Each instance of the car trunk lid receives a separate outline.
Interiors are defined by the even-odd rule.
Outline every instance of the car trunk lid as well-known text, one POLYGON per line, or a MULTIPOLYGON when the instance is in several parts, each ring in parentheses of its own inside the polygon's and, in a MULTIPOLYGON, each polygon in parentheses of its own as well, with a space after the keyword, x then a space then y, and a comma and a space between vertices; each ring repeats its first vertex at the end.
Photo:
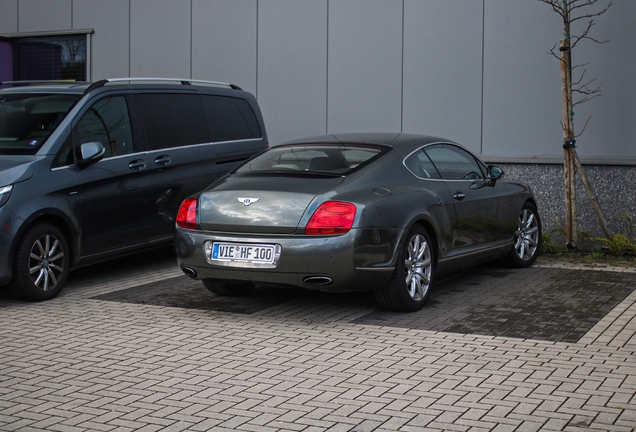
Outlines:
POLYGON ((294 232, 307 208, 317 195, 330 189, 342 182, 343 177, 322 176, 300 177, 274 176, 242 177, 229 177, 225 182, 208 191, 204 191, 200 196, 199 215, 199 222, 203 229, 211 231, 221 231, 239 233, 289 234, 294 232))

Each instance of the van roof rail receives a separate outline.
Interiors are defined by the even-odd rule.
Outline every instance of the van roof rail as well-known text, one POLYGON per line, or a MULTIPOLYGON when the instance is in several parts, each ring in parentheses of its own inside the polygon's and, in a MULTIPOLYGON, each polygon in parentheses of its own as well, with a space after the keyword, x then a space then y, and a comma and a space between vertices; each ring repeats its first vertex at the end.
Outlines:
POLYGON ((0 82, 0 85, 26 86, 33 85, 40 85, 44 84, 57 85, 67 85, 71 84, 84 85, 90 83, 85 81, 69 80, 13 80, 11 81, 4 81, 0 82))
POLYGON ((87 88, 86 93, 96 88, 104 86, 109 83, 128 82, 162 82, 177 83, 184 85, 200 84, 227 87, 237 90, 242 90, 239 86, 229 83, 212 81, 188 79, 170 78, 144 77, 130 77, 128 78, 116 78, 104 79, 96 82, 87 88))

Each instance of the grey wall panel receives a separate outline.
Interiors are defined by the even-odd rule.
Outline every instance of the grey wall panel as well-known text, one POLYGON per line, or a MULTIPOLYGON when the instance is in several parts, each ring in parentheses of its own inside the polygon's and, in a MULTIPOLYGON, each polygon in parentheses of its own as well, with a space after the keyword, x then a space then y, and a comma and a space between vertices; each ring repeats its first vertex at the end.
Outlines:
POLYGON ((351 0, 329 2, 328 83, 328 133, 352 131, 401 131, 402 57, 402 0, 351 0))
POLYGON ((483 11, 482 2, 471 0, 455 0, 451 2, 407 0, 405 4, 404 21, 404 93, 403 132, 437 135, 454 140, 477 152, 481 151, 482 21, 483 11))
MULTIPOLYGON (((92 79, 118 75, 190 77, 234 82, 257 94, 273 143, 304 135, 358 130, 373 131, 399 131, 437 134, 459 141, 491 161, 562 160, 560 62, 546 53, 562 36, 562 22, 549 6, 538 1, 482 0, 304 0, 0 0, 0 33, 8 34, 92 28, 92 79)), ((602 96, 576 108, 575 124, 579 132, 588 116, 592 116, 584 134, 576 142, 583 161, 636 161, 636 79, 636 64, 632 55, 635 42, 635 0, 616 0, 607 14, 597 17, 592 36, 611 41, 603 46, 584 41, 573 53, 574 63, 588 63, 587 76, 602 85, 602 96)))
MULTIPOLYGON (((560 61, 546 53, 564 36, 561 18, 547 5, 536 2, 521 3, 498 0, 486 0, 485 26, 484 121, 484 154, 514 158, 534 157, 562 161, 561 96, 560 61)), ((633 102, 636 97, 636 84, 632 78, 636 70, 636 64, 630 54, 636 41, 635 23, 636 3, 630 0, 618 0, 606 14, 596 18, 591 35, 600 40, 611 40, 608 44, 598 45, 590 41, 582 41, 572 52, 573 64, 587 64, 586 80, 595 79, 602 85, 602 97, 575 107, 575 130, 580 133, 588 117, 592 117, 583 135, 577 138, 578 153, 583 160, 610 161, 636 157, 636 147, 633 136, 636 131, 636 106, 633 102)), ((580 33, 586 21, 582 21, 572 29, 574 34, 580 33)), ((580 10, 593 13, 601 8, 595 7, 580 10)))
POLYGON ((636 59, 636 0, 617 0, 607 13, 595 19, 596 24, 591 31, 591 35, 599 40, 609 42, 602 44, 597 44, 590 41, 582 41, 572 52, 573 64, 586 64, 587 72, 585 76, 586 81, 597 79, 590 87, 601 86, 601 96, 588 102, 575 107, 575 128, 580 133, 588 117, 590 119, 584 132, 577 140, 577 151, 582 158, 592 158, 602 160, 606 158, 629 158, 636 159, 636 59))
POLYGON ((72 5, 72 0, 19 0, 19 32, 51 31, 60 30, 68 30, 72 28, 72 15, 71 11, 72 5))
POLYGON ((257 25, 257 0, 194 0, 192 18, 192 78, 228 82, 233 83, 255 94, 256 89, 257 25))
POLYGON ((74 0, 73 7, 73 20, 74 28, 85 29, 91 28, 95 31, 91 37, 91 75, 90 80, 98 80, 106 78, 125 77, 129 76, 129 69, 130 49, 129 42, 130 38, 129 31, 129 0, 110 0, 106 2, 99 0, 74 0))
POLYGON ((277 144, 283 141, 309 135, 326 134, 327 30, 327 0, 314 0, 302 2, 295 0, 260 0, 259 6, 258 100, 263 112, 269 135, 270 143, 277 144))
POLYGON ((0 33, 16 33, 18 30, 18 0, 0 0, 0 33))
POLYGON ((555 15, 548 6, 538 1, 521 2, 504 0, 485 0, 484 73, 483 154, 504 157, 518 157, 549 156, 562 153, 560 71, 559 62, 547 53, 563 34, 555 15))
POLYGON ((131 76, 151 76, 185 78, 191 77, 191 0, 131 0, 131 49, 130 72, 131 76))

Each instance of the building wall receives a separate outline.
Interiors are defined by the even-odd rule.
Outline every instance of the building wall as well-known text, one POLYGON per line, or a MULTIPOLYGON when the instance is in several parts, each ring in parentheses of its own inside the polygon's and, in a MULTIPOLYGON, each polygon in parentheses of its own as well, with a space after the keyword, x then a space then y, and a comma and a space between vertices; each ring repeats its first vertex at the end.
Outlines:
MULTIPOLYGON (((634 192, 636 185, 636 166, 596 165, 586 165, 585 170, 586 178, 593 187, 595 197, 601 209, 608 228, 611 233, 629 235, 630 225, 624 216, 631 216, 636 223, 636 196, 634 192)), ((565 204, 563 178, 563 165, 551 164, 498 164, 505 171, 505 180, 517 180, 529 184, 534 191, 542 221, 543 231, 547 233, 554 233, 553 237, 564 242, 554 241, 555 246, 566 243, 561 231, 565 228, 565 204)), ((581 247, 600 246, 599 242, 585 242, 585 234, 591 237, 605 237, 591 202, 579 177, 577 175, 576 200, 578 228, 581 247)), ((632 226, 633 234, 636 234, 636 226, 632 226)))
MULTIPOLYGON (((232 82, 256 94, 262 107, 273 144, 304 135, 363 130, 399 131, 434 134, 458 141, 485 157, 510 161, 557 162, 561 160, 561 106, 559 61, 546 53, 562 38, 561 18, 546 5, 536 0, 452 0, 221 0, 0 0, 0 34, 65 31, 75 29, 91 29, 91 79, 125 76, 184 77, 232 82)), ((592 116, 584 134, 578 140, 578 152, 584 161, 600 163, 636 163, 636 103, 636 64, 630 55, 636 42, 636 1, 617 0, 608 13, 596 19, 592 36, 610 43, 598 45, 585 40, 573 53, 574 63, 587 65, 587 77, 602 85, 603 96, 577 108, 575 123, 580 131, 588 116, 592 116)))
MULTIPOLYGON (((563 32, 560 17, 547 5, 536 0, 193 0, 0 0, 0 35, 92 29, 90 79, 129 76, 177 77, 232 82, 255 94, 263 111, 271 145, 303 136, 352 131, 396 131, 440 135, 465 145, 488 161, 517 164, 562 163, 560 62, 547 52, 559 42, 563 32)), ((632 56, 636 40, 636 0, 616 0, 608 13, 597 18, 591 34, 606 45, 583 41, 573 52, 574 64, 586 64, 587 77, 602 85, 602 96, 575 108, 575 125, 579 131, 591 115, 585 133, 577 139, 578 153, 585 164, 631 166, 623 184, 634 185, 636 158, 636 63, 632 56)), ((547 181, 562 188, 562 179, 550 169, 547 181)))

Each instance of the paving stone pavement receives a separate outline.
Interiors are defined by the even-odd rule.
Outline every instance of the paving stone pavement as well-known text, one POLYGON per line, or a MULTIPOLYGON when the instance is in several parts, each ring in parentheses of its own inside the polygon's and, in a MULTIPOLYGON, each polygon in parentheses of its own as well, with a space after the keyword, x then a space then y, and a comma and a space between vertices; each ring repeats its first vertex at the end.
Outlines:
POLYGON ((135 256, 73 272, 65 290, 53 301, 33 304, 18 302, 0 292, 0 431, 231 431, 567 431, 584 430, 635 431, 636 423, 636 266, 622 263, 583 262, 541 257, 531 269, 517 270, 489 264, 438 282, 424 310, 410 314, 394 314, 378 310, 370 294, 334 294, 264 289, 245 299, 218 298, 181 274, 169 252, 159 250, 148 257, 135 256))

